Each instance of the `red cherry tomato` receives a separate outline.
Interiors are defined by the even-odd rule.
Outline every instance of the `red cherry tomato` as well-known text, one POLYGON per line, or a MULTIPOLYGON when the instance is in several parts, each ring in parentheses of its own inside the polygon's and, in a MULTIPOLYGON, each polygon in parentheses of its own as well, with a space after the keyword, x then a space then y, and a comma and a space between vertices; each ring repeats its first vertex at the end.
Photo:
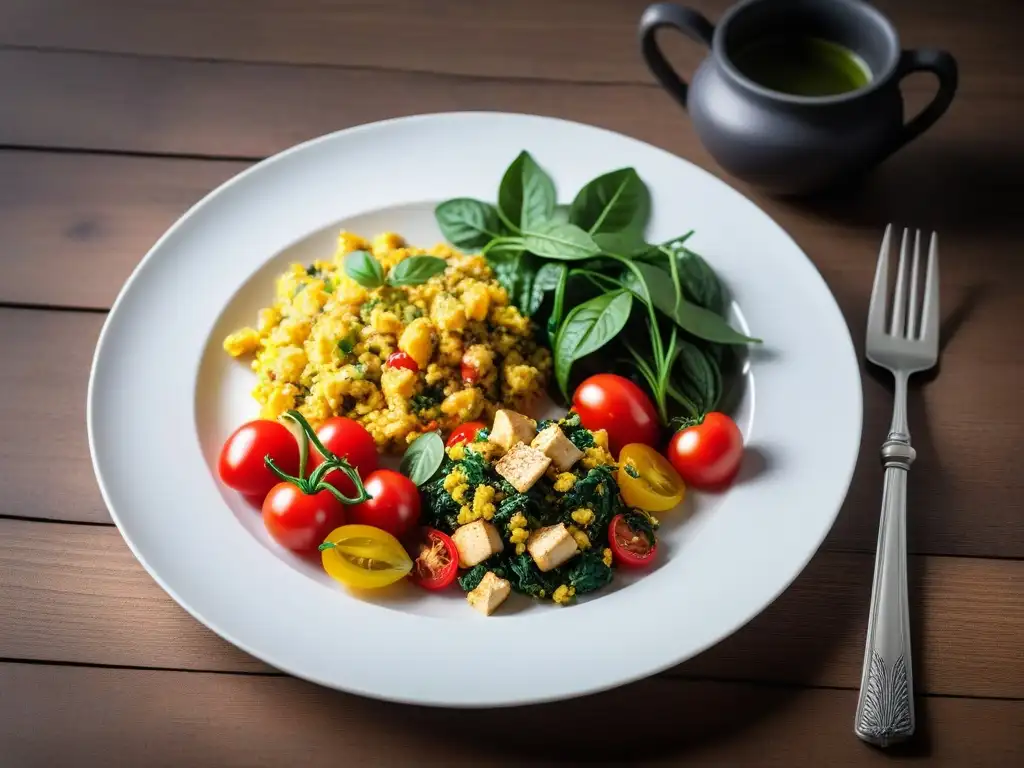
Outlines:
MULTIPOLYGON (((327 450, 348 461, 358 472, 361 478, 365 478, 378 467, 378 453, 374 439, 364 427, 354 420, 341 417, 331 417, 321 424, 315 433, 327 450)), ((356 495, 356 489, 352 480, 339 471, 335 470, 327 474, 324 480, 351 498, 356 495)), ((323 458, 317 449, 311 445, 309 460, 310 472, 323 462, 323 458)))
POLYGON ((610 450, 616 457, 622 447, 631 443, 656 444, 659 436, 658 416, 652 402, 641 388, 626 378, 613 374, 597 374, 583 381, 576 390, 573 397, 573 410, 579 413, 582 425, 591 430, 607 430, 610 450))
POLYGON ((420 516, 420 496, 416 485, 407 477, 397 472, 386 469, 380 469, 371 473, 364 481, 365 488, 371 499, 348 508, 348 520, 352 523, 374 526, 400 538, 417 524, 420 516))
POLYGON ((289 429, 277 421, 260 419, 243 424, 224 443, 218 460, 218 473, 225 485, 247 496, 255 496, 260 504, 270 490, 280 481, 265 464, 264 459, 268 454, 285 473, 293 475, 299 471, 299 450, 297 441, 289 429))
POLYGON ((486 423, 478 421, 464 422, 452 432, 446 443, 447 447, 451 447, 459 443, 464 442, 470 443, 474 441, 479 431, 486 428, 486 423))
POLYGON ((419 366, 413 357, 405 352, 397 351, 390 354, 386 360, 385 366, 389 368, 402 368, 407 369, 415 373, 419 371, 419 366))
POLYGON ((713 412, 706 415, 701 423, 681 430, 672 437, 667 452, 667 457, 685 482, 694 487, 709 490, 719 490, 729 485, 735 477, 739 469, 744 451, 742 435, 738 427, 730 417, 720 412, 713 412))
POLYGON ((282 481, 273 487, 264 500, 262 510, 264 523, 268 531, 277 542, 286 548, 301 553, 314 552, 331 531, 344 524, 344 507, 327 489, 314 494, 306 494, 292 482, 282 481))
POLYGON ((452 539, 442 532, 433 528, 425 527, 420 529, 418 539, 410 550, 415 557, 413 568, 409 575, 410 581, 428 590, 439 590, 451 585, 457 576, 459 558, 458 551, 452 539))
POLYGON ((478 368, 470 363, 463 361, 461 364, 461 369, 460 371, 462 380, 467 383, 474 384, 479 380, 480 376, 478 368))
POLYGON ((657 550, 657 542, 646 533, 633 528, 624 514, 614 516, 608 528, 608 538, 614 561, 619 565, 628 568, 646 568, 653 563, 657 550))

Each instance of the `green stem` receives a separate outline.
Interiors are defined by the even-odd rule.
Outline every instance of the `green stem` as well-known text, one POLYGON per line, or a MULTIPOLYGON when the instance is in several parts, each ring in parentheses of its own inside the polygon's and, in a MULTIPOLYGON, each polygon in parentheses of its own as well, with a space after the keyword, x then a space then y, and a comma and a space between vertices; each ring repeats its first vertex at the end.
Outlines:
POLYGON ((677 261, 675 254, 663 246, 659 246, 659 250, 667 257, 672 278, 674 291, 674 300, 673 313, 677 312, 680 304, 682 303, 682 294, 677 261))
POLYGON ((493 250, 500 250, 511 247, 522 248, 523 244, 521 238, 515 237, 499 237, 493 239, 484 246, 480 253, 485 256, 493 250))

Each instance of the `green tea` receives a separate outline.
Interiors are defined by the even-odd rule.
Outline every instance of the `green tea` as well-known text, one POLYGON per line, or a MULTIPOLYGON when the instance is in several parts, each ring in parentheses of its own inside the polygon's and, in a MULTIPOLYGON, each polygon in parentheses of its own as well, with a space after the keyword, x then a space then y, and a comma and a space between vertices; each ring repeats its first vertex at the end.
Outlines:
POLYGON ((748 44, 731 57, 735 66, 742 74, 760 85, 775 91, 798 96, 830 96, 857 90, 871 81, 871 72, 867 65, 856 53, 834 42, 812 37, 772 37, 748 44))

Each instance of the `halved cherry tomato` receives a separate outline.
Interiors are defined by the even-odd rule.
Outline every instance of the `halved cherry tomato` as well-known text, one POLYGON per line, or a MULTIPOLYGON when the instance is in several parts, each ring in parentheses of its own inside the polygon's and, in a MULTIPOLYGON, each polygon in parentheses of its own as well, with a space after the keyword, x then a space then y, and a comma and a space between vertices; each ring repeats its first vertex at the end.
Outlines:
MULTIPOLYGON (((364 427, 354 420, 341 417, 332 417, 323 422, 316 431, 316 435, 327 450, 348 461, 364 479, 377 468, 379 457, 374 439, 364 427)), ((337 469, 326 475, 325 480, 348 496, 355 495, 356 490, 354 482, 337 469)), ((311 446, 309 459, 311 471, 323 463, 324 459, 315 447, 311 446)))
POLYGON ((588 378, 581 383, 573 395, 573 410, 580 415, 581 423, 589 430, 607 430, 610 450, 616 457, 623 446, 632 443, 655 444, 659 436, 658 415, 652 402, 642 389, 628 379, 614 374, 598 374, 588 378))
POLYGON ((608 538, 614 561, 619 565, 629 568, 644 568, 649 566, 653 563, 657 550, 657 542, 645 532, 634 528, 630 523, 626 515, 620 514, 614 517, 609 525, 608 538))
POLYGON ((639 508, 649 512, 662 512, 673 508, 682 502, 685 494, 685 484, 670 462, 656 451, 646 445, 635 443, 624 446, 619 454, 617 480, 623 500, 630 506, 639 508))
POLYGON ((712 412, 705 415, 701 423, 681 430, 672 437, 667 452, 668 458, 685 481, 695 487, 708 490, 719 490, 730 484, 738 472, 744 451, 742 434, 733 420, 724 413, 712 412))
POLYGON ((410 573, 413 567, 413 561, 397 539, 386 532, 374 527, 350 523, 332 530, 320 546, 322 564, 326 572, 333 578, 346 586, 358 588, 379 588, 395 583, 410 573))
POLYGON ((458 551, 452 539, 441 531, 428 527, 420 529, 419 536, 414 545, 415 558, 413 568, 410 574, 410 581, 428 590, 439 590, 452 584, 456 577, 459 560, 458 551))
POLYGON ((415 373, 419 371, 419 367, 414 358, 406 352, 396 351, 389 355, 385 362, 385 367, 392 368, 402 368, 410 370, 415 373))
POLYGON ((244 423, 226 440, 219 455, 218 472, 221 479, 227 486, 247 496, 256 497, 261 504, 267 494, 280 480, 265 464, 264 457, 269 455, 282 470, 293 475, 299 471, 299 446, 293 433, 281 423, 273 420, 260 419, 244 423))
POLYGON ((371 473, 364 481, 365 488, 371 499, 347 508, 348 518, 353 523, 372 526, 383 530, 396 537, 401 537, 418 523, 420 515, 420 498, 418 488, 409 478, 392 470, 380 469, 371 473))
POLYGON ((446 447, 451 447, 461 442, 465 442, 470 443, 474 441, 478 432, 482 429, 486 429, 486 423, 478 421, 464 422, 454 430, 449 437, 446 443, 446 447))
POLYGON ((479 380, 480 376, 479 369, 474 365, 463 360, 461 363, 460 370, 462 380, 467 383, 474 384, 479 380))
POLYGON ((264 500, 262 510, 264 523, 268 531, 277 542, 286 548, 298 552, 313 552, 329 533, 344 522, 344 507, 329 490, 323 490, 313 494, 307 494, 292 482, 282 481, 273 487, 264 500))

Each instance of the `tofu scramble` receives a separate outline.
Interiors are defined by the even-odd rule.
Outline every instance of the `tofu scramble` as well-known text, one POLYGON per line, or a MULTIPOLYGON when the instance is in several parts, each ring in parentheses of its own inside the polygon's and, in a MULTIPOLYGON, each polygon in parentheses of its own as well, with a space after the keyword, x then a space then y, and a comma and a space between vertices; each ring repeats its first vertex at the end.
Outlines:
POLYGON ((648 549, 653 550, 658 522, 651 514, 629 507, 622 499, 616 477, 618 466, 608 450, 608 438, 604 430, 590 431, 581 425, 579 415, 572 413, 559 420, 535 421, 519 413, 498 409, 491 430, 481 430, 472 441, 449 446, 437 475, 420 489, 423 495, 423 523, 448 533, 458 549, 459 567, 464 569, 459 581, 471 606, 489 616, 513 591, 568 606, 580 595, 606 587, 613 579, 613 551, 608 547, 610 528, 616 520, 624 520, 634 536, 640 536, 648 549))
POLYGON ((370 241, 342 230, 333 261, 316 261, 309 267, 296 263, 277 279, 275 303, 259 311, 256 327, 246 327, 224 338, 223 349, 233 357, 253 356, 252 367, 258 378, 252 394, 261 406, 261 418, 274 419, 294 407, 315 426, 334 415, 355 419, 369 431, 381 451, 401 453, 419 434, 439 429, 446 432, 463 422, 481 418, 489 421, 499 407, 523 408, 544 390, 551 368, 551 352, 535 342, 532 322, 513 306, 482 255, 463 254, 442 243, 426 250, 407 245, 400 235, 382 232, 370 241), (417 285, 365 287, 345 273, 345 256, 356 251, 370 251, 385 275, 409 256, 433 255, 448 262, 444 271, 417 285), (405 353, 405 367, 386 364, 395 352, 405 353))

